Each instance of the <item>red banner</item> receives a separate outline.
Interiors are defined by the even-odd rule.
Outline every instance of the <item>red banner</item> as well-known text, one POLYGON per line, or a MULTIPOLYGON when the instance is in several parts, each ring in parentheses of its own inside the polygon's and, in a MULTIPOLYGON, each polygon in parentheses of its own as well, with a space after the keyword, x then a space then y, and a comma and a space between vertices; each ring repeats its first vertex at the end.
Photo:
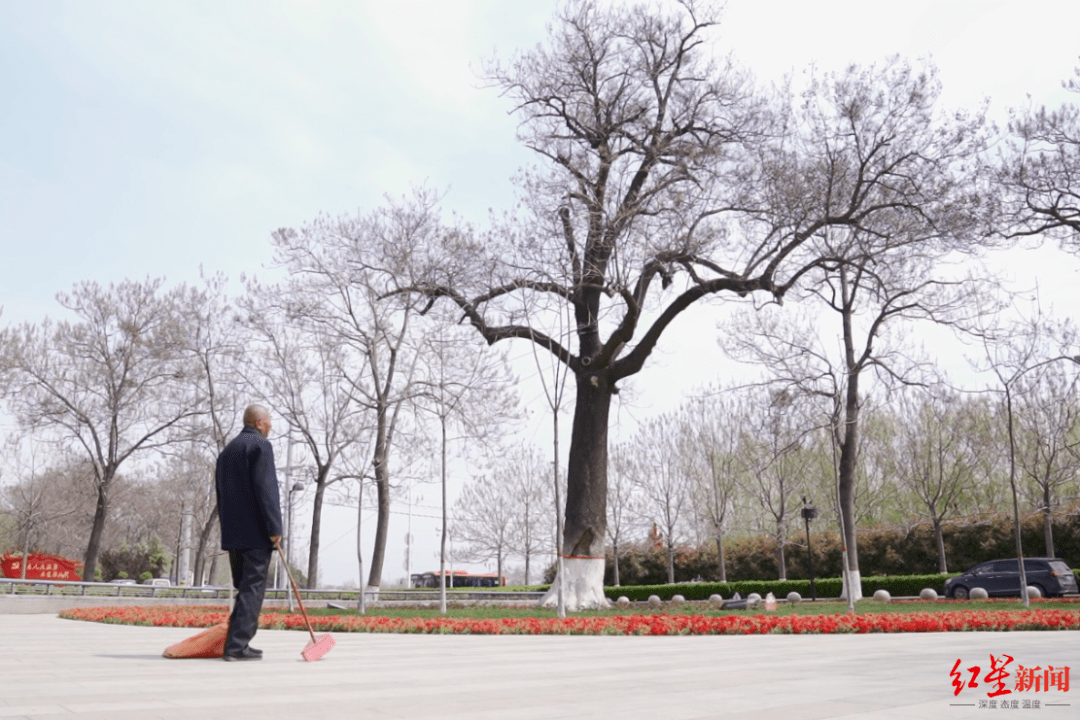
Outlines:
MULTIPOLYGON (((26 568, 26 579, 80 581, 79 571, 84 563, 67 559, 60 556, 35 553, 29 555, 29 561, 26 568)), ((6 553, 0 560, 0 569, 7 578, 22 578, 23 556, 6 553)))

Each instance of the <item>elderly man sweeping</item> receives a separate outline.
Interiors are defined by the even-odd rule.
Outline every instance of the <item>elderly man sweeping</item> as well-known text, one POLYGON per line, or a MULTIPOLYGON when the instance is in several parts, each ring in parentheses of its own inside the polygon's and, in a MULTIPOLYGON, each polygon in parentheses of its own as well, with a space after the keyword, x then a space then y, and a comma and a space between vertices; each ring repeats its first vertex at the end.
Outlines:
POLYGON ((267 439, 272 427, 269 411, 261 405, 251 405, 244 410, 242 431, 226 445, 217 458, 215 477, 218 509, 221 529, 221 547, 229 553, 233 584, 238 593, 230 619, 223 659, 227 661, 262 660, 262 651, 251 647, 250 642, 257 630, 273 550, 282 533, 279 493, 272 446, 267 439))

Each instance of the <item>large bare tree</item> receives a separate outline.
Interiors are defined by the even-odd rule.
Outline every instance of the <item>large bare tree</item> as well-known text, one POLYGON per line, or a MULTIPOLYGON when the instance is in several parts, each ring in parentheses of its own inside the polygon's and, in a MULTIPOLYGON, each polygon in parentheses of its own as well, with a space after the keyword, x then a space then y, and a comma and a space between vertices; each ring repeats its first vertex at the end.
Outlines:
POLYGON ((821 260, 808 270, 795 294, 812 299, 835 319, 835 332, 796 329, 794 335, 777 336, 775 322, 752 318, 760 329, 753 337, 733 336, 738 351, 767 365, 780 381, 823 399, 836 453, 837 492, 845 550, 845 596, 861 597, 856 532, 855 489, 860 460, 864 384, 871 371, 888 382, 918 383, 926 374, 902 343, 903 333, 914 321, 956 322, 968 308, 961 279, 939 271, 949 253, 976 251, 982 238, 974 218, 981 210, 979 163, 986 144, 982 114, 946 116, 936 103, 941 90, 931 67, 917 68, 893 59, 878 67, 856 68, 810 81, 798 134, 804 166, 809 173, 821 173, 827 201, 849 206, 863 192, 874 195, 858 212, 861 219, 822 228, 814 242, 821 260), (822 337, 835 336, 836 351, 822 337))
POLYGON ((316 587, 318 582, 322 511, 327 490, 344 479, 353 477, 354 473, 343 469, 343 456, 365 439, 363 408, 356 398, 348 374, 349 355, 337 336, 327 332, 328 327, 296 313, 289 287, 262 286, 250 281, 245 305, 248 311, 247 322, 255 340, 250 349, 246 373, 254 388, 288 424, 290 437, 295 437, 306 450, 311 464, 311 479, 314 489, 307 569, 308 587, 316 587))
POLYGON ((194 562, 191 569, 195 584, 200 585, 204 582, 208 552, 215 554, 220 550, 209 548, 218 522, 214 477, 215 459, 238 428, 243 405, 240 389, 242 380, 238 368, 242 358, 245 334, 238 331, 238 313, 226 293, 226 279, 222 274, 203 275, 203 286, 188 287, 182 298, 182 310, 190 325, 186 338, 186 349, 193 359, 196 370, 190 381, 204 400, 205 413, 192 420, 193 431, 189 443, 166 451, 180 463, 175 467, 170 464, 166 473, 175 469, 175 478, 184 488, 180 500, 186 522, 183 531, 185 539, 194 529, 194 562))
POLYGON ((608 412, 619 381, 638 372, 674 317, 698 298, 723 290, 749 291, 770 286, 775 267, 763 268, 760 254, 750 263, 750 274, 725 269, 709 257, 728 240, 712 218, 735 203, 729 195, 746 157, 741 143, 758 128, 756 110, 743 77, 728 67, 714 67, 702 45, 713 23, 688 2, 669 15, 634 6, 603 10, 594 2, 568 2, 553 23, 549 44, 488 67, 490 81, 512 99, 521 121, 519 137, 546 165, 523 174, 524 215, 478 243, 462 239, 448 248, 455 260, 451 276, 437 263, 428 273, 414 275, 409 290, 450 299, 489 343, 512 338, 526 339, 551 352, 575 374, 576 400, 570 448, 564 534, 560 551, 567 577, 560 577, 545 603, 556 604, 559 588, 566 589, 568 609, 606 605, 602 587, 605 528, 608 412), (568 314, 574 318, 573 336, 564 341, 531 312, 526 322, 522 308, 555 307, 555 319, 568 314), (656 284, 671 290, 680 271, 686 277, 635 347, 630 347, 646 314, 657 307, 656 284))
POLYGON ((1032 316, 1009 322, 1000 322, 995 326, 989 317, 979 330, 985 354, 983 368, 992 373, 1001 387, 1001 404, 1004 414, 1009 487, 1013 514, 1014 535, 1021 588, 1021 601, 1025 607, 1029 605, 1025 565, 1023 559, 1020 505, 1021 493, 1018 478, 1018 435, 1015 409, 1025 394, 1036 389, 1030 382, 1049 366, 1064 362, 1067 366, 1080 365, 1080 355, 1076 354, 1076 338, 1069 324, 1055 324, 1044 316, 1040 307, 1036 306, 1032 316))
POLYGON ((912 71, 885 85, 857 71, 811 88, 795 102, 783 91, 767 104, 757 98, 744 77, 729 64, 718 64, 706 42, 716 19, 702 4, 687 0, 666 8, 630 4, 602 10, 596 2, 571 0, 562 7, 552 25, 548 43, 488 67, 489 80, 514 102, 521 142, 536 153, 541 166, 522 173, 523 209, 516 221, 497 226, 480 242, 458 242, 448 264, 473 270, 447 278, 437 265, 411 277, 405 290, 451 301, 489 343, 515 338, 534 342, 562 360, 575 376, 576 402, 570 449, 566 522, 562 547, 571 608, 606 605, 602 590, 608 417, 619 383, 641 371, 675 318, 694 303, 717 293, 742 296, 763 291, 779 301, 812 269, 834 260, 823 238, 830 226, 873 235, 952 199, 956 169, 949 159, 971 145, 959 130, 937 123, 932 111, 931 81, 912 71), (534 307, 537 296, 570 306, 575 325, 571 342, 562 342, 540 321, 523 322, 522 306, 534 307))
MULTIPOLYGON (((1003 190, 1004 234, 1016 237, 1050 235, 1058 237, 1074 252, 1080 250, 1080 106, 1065 102, 1061 107, 1053 109, 1042 106, 1014 110, 1009 125, 1009 141, 1005 144, 999 169, 998 181, 1003 190)), ((1064 88, 1080 95, 1080 66, 1074 77, 1064 82, 1064 88)))
POLYGON ((339 370, 349 387, 349 395, 363 411, 368 429, 366 461, 349 460, 353 477, 373 478, 377 496, 377 523, 367 584, 377 590, 381 583, 390 518, 396 455, 407 455, 414 443, 402 440, 408 403, 415 397, 414 381, 420 360, 422 334, 413 325, 422 300, 403 296, 381 298, 392 287, 387 279, 405 274, 408 263, 417 256, 426 256, 441 247, 436 195, 423 187, 402 200, 392 202, 369 213, 337 218, 322 217, 299 229, 280 229, 273 234, 277 262, 290 274, 287 291, 280 301, 290 317, 299 318, 334 344, 345 357, 339 370))
POLYGON ((158 449, 171 442, 186 420, 205 412, 204 398, 187 381, 196 371, 186 350, 187 320, 180 311, 183 288, 163 290, 163 281, 149 279, 141 282, 126 280, 105 288, 94 282, 77 283, 70 293, 58 293, 57 298, 73 319, 56 321, 47 319, 38 324, 26 323, 5 331, 1 343, 4 365, 13 371, 7 387, 7 404, 21 425, 39 441, 52 441, 84 457, 92 468, 97 503, 85 550, 85 577, 93 578, 112 499, 113 485, 120 467, 134 456, 158 449))

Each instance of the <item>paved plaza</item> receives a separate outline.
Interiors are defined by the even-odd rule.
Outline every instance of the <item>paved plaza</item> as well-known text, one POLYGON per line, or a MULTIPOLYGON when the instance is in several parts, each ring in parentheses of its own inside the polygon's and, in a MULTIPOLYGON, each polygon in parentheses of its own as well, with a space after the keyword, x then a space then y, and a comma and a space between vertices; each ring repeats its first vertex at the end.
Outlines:
MULTIPOLYGON (((335 633, 337 647, 318 663, 305 663, 300 656, 308 635, 290 631, 259 631, 255 644, 266 652, 262 662, 226 663, 216 660, 168 660, 160 656, 164 648, 195 633, 189 629, 122 626, 63 620, 52 614, 0 614, 0 718, 163 719, 313 718, 568 719, 760 719, 807 720, 819 718, 970 719, 989 717, 988 684, 954 695, 949 672, 958 658, 989 671, 989 655, 1011 654, 1018 665, 1080 666, 1080 646, 1076 632, 648 637, 400 635, 335 633)), ((1080 716, 1080 700, 1070 693, 1014 693, 994 699, 998 718, 1061 720, 1080 716)))

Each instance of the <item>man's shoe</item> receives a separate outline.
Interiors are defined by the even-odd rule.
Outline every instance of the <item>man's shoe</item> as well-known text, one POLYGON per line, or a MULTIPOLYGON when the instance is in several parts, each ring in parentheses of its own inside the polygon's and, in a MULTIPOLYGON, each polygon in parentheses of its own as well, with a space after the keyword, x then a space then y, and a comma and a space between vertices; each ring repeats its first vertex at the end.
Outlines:
POLYGON ((263 655, 263 651, 250 646, 248 646, 247 651, 251 653, 253 653, 260 656, 263 655))
POLYGON ((257 661, 262 659, 262 653, 254 651, 250 648, 246 648, 241 654, 223 654, 223 661, 257 661))

